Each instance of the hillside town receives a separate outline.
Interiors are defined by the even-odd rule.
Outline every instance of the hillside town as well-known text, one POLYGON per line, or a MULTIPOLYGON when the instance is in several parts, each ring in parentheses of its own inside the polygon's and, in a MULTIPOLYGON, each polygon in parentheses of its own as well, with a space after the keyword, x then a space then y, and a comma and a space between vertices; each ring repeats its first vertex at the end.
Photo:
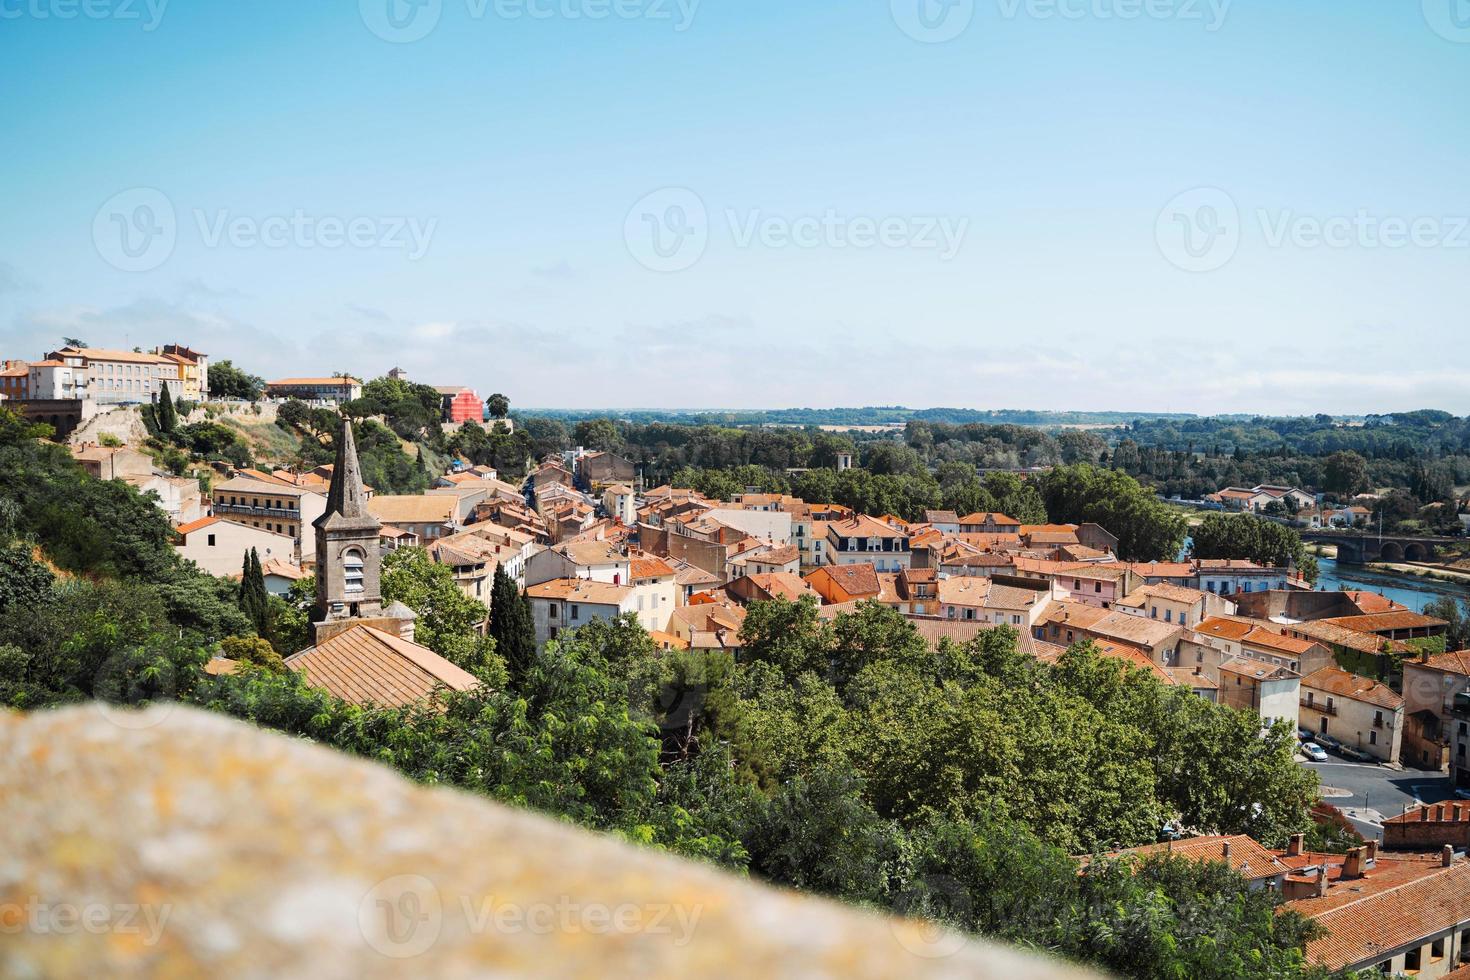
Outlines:
MULTIPOLYGON (((458 456, 418 494, 382 493, 365 482, 350 420, 337 422, 334 462, 298 469, 211 463, 206 476, 181 476, 158 465, 157 453, 97 422, 211 404, 208 355, 173 343, 149 353, 64 346, 35 361, 6 361, 2 406, 51 426, 89 477, 128 483, 168 516, 176 555, 211 576, 236 582, 256 568, 269 595, 310 603, 310 644, 283 661, 310 686, 358 706, 409 707, 479 685, 477 677, 416 640, 415 611, 383 597, 383 561, 403 549, 419 549, 478 610, 477 632, 488 633, 497 578, 508 579, 528 611, 537 646, 551 649, 594 622, 637 624, 659 651, 721 652, 740 661, 753 604, 807 603, 824 622, 878 605, 898 613, 937 652, 1000 629, 1038 662, 1058 664, 1078 645, 1200 699, 1248 713, 1263 730, 1280 724, 1298 735, 1300 765, 1339 761, 1443 782, 1443 798, 1383 815, 1344 852, 1310 852, 1297 833, 1284 848, 1271 849, 1245 835, 1202 834, 1167 825, 1159 843, 1114 853, 1223 862, 1323 927, 1306 951, 1322 967, 1439 978, 1470 957, 1470 804, 1470 716, 1470 652, 1443 648, 1448 623, 1369 590, 1316 591, 1296 567, 1233 559, 1122 560, 1115 533, 1097 523, 1028 523, 1004 513, 926 509, 919 521, 751 489, 717 500, 688 487, 645 486, 639 466, 615 452, 577 447, 527 463, 524 476, 507 480, 494 468, 458 456)), ((301 401, 333 412, 362 397, 363 382, 343 374, 267 381, 261 402, 301 401)), ((1318 513, 1320 498, 1289 486, 1219 490, 1210 501, 1232 511, 1318 513)), ((439 387, 443 425, 483 424, 491 413, 472 388, 439 387)), ((1356 521, 1350 509, 1322 514, 1320 527, 1356 521)), ((232 674, 240 664, 216 655, 209 671, 232 674)), ((1344 827, 1355 826, 1322 801, 1344 827)))

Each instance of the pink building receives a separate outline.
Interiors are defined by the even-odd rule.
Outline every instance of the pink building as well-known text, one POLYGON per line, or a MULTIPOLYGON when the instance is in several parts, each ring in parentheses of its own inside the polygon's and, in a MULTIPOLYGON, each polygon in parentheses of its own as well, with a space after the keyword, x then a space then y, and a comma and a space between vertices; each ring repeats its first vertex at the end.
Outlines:
POLYGON ((443 414, 445 421, 455 423, 470 421, 481 423, 484 418, 483 403, 472 388, 453 386, 436 386, 436 390, 440 393, 443 414))

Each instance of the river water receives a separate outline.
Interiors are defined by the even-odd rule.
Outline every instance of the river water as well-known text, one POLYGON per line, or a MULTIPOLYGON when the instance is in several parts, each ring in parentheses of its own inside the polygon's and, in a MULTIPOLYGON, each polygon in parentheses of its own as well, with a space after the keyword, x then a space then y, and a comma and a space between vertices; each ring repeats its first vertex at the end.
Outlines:
POLYGON ((1317 590, 1366 590, 1380 593, 1416 611, 1422 611, 1425 604, 1441 596, 1470 599, 1470 588, 1455 583, 1409 576, 1348 564, 1340 564, 1334 559, 1318 557, 1320 576, 1316 584, 1317 590))

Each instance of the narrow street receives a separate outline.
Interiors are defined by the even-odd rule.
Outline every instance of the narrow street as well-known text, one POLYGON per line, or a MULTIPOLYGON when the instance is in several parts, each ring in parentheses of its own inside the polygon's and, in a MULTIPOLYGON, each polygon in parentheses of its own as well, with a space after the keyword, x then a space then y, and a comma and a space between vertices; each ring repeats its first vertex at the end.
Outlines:
POLYGON ((1301 762, 1303 766, 1317 771, 1322 782, 1324 799, 1344 812, 1364 838, 1382 839, 1381 820, 1401 813, 1416 801, 1428 803, 1439 802, 1452 796, 1448 775, 1414 769, 1395 770, 1384 766, 1343 761, 1334 756, 1331 761, 1324 763, 1301 762))

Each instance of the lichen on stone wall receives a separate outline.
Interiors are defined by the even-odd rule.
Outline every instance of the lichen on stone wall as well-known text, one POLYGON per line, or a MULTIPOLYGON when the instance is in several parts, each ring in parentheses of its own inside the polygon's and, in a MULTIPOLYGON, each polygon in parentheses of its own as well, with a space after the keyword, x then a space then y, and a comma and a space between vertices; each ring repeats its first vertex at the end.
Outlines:
POLYGON ((11 977, 447 977, 958 977, 1055 978, 1083 976, 1073 968, 911 922, 884 918, 743 881, 710 868, 640 849, 460 792, 420 787, 382 767, 223 717, 171 705, 133 714, 92 704, 49 713, 0 715, 0 975, 11 977))

